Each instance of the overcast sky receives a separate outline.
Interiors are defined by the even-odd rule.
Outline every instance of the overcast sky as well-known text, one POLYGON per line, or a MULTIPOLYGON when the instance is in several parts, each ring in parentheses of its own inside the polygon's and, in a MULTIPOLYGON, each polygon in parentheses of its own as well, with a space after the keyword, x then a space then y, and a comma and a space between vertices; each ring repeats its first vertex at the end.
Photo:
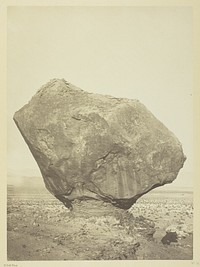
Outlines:
POLYGON ((192 9, 188 7, 8 7, 8 14, 8 134, 8 173, 24 175, 40 175, 39 169, 22 137, 12 119, 14 112, 26 104, 41 86, 53 78, 63 78, 87 91, 134 99, 138 99, 150 109, 156 117, 164 123, 181 141, 187 160, 173 186, 192 186, 193 156, 193 122, 192 89, 193 85, 192 32, 192 9))

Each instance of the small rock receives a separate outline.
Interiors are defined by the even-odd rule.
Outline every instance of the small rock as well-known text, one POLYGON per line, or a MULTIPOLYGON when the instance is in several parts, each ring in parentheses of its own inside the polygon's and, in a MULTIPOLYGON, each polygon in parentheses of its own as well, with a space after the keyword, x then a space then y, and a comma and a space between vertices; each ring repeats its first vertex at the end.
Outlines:
POLYGON ((50 248, 44 248, 43 251, 47 253, 50 253, 51 249, 50 251, 50 248))
POLYGON ((170 245, 171 242, 177 242, 178 237, 176 232, 170 232, 166 234, 161 240, 162 243, 165 244, 170 245))
POLYGON ((140 245, 139 241, 138 243, 137 241, 133 246, 135 247, 133 248, 138 248, 140 245))
POLYGON ((47 248, 46 251, 48 253, 50 253, 51 249, 49 248, 47 248))

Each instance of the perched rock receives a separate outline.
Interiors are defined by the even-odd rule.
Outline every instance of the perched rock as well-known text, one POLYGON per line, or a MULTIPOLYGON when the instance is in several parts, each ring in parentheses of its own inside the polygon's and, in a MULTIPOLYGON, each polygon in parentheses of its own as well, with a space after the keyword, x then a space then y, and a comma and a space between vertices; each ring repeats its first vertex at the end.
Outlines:
POLYGON ((177 176, 179 171, 183 166, 185 159, 180 142, 161 122, 157 120, 149 110, 137 100, 133 100, 89 93, 78 88, 62 79, 53 79, 39 90, 29 103, 15 113, 14 120, 31 151, 41 171, 47 189, 68 207, 72 209, 71 200, 91 198, 104 200, 124 209, 128 209, 138 198, 152 189, 173 181, 177 176))

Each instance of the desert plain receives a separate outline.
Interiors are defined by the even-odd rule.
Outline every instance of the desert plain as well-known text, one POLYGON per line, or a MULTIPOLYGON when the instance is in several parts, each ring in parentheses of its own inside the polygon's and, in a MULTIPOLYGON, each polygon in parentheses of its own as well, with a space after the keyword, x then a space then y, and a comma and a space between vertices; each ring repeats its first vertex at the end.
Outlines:
POLYGON ((7 259, 11 261, 32 261, 55 260, 59 261, 70 260, 191 260, 193 257, 193 196, 192 191, 155 189, 142 197, 127 211, 116 208, 106 202, 87 199, 83 201, 79 200, 75 200, 74 205, 74 210, 70 211, 60 202, 55 198, 45 189, 28 191, 23 188, 10 186, 8 191, 7 210, 7 259))

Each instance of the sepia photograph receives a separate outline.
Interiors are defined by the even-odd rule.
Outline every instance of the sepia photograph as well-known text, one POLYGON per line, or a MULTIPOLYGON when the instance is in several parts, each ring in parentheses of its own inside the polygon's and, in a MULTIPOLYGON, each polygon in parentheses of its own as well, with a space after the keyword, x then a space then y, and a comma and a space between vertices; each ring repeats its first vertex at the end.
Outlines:
POLYGON ((189 6, 68 5, 42 6, 7 6, 7 158, 6 239, 7 263, 50 261, 100 261, 130 261, 134 262, 158 260, 194 261, 194 110, 194 56, 193 8, 189 6))

